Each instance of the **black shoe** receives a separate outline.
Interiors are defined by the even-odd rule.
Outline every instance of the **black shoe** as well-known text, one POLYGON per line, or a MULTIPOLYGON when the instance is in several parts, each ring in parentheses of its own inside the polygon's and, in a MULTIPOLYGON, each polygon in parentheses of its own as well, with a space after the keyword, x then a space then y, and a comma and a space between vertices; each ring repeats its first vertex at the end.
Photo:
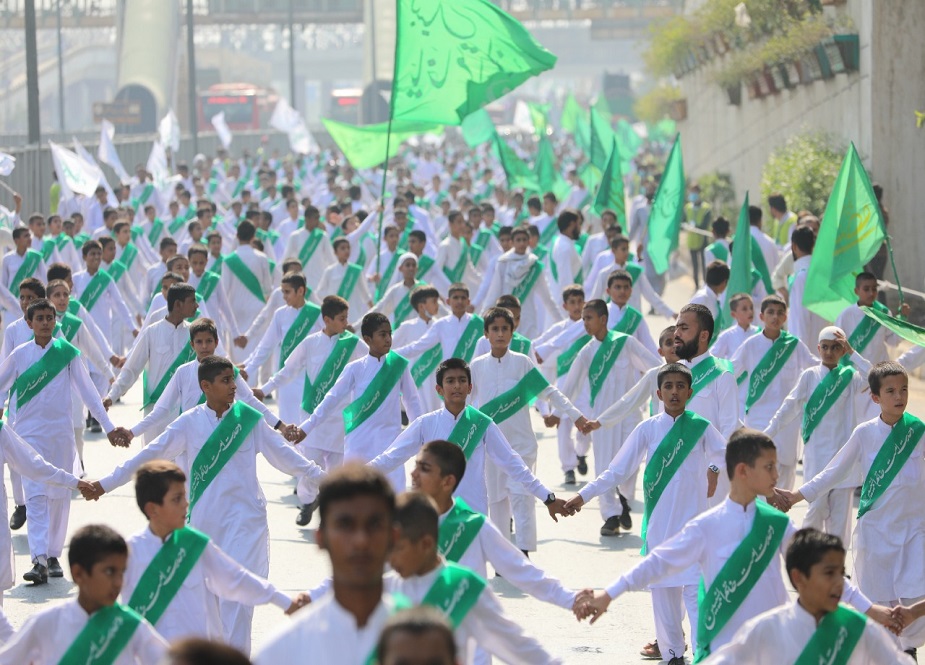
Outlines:
POLYGON ((623 512, 619 517, 620 526, 627 530, 631 529, 633 524, 632 519, 630 515, 631 509, 625 497, 619 494, 619 497, 623 512))
POLYGON ((23 575, 23 579, 33 583, 33 585, 38 585, 47 583, 48 579, 48 568, 36 562, 31 570, 27 572, 23 575))
POLYGON ((318 503, 317 499, 309 504, 305 504, 301 507, 300 512, 296 519, 296 524, 299 526, 307 526, 310 522, 318 503))
POLYGON ((906 654, 911 656, 916 663, 917 661, 917 650, 916 648, 912 648, 904 651, 906 654))
POLYGON ((64 572, 59 562, 58 558, 54 557, 48 557, 48 577, 59 578, 64 577, 64 572))
POLYGON ((667 661, 667 665, 685 665, 685 659, 682 657, 674 657, 667 661))
POLYGON ((600 529, 600 535, 605 536, 612 536, 619 535, 620 531, 620 516, 610 516, 605 522, 600 529))
POLYGON ((579 474, 584 476, 588 473, 587 456, 577 456, 577 470, 579 474))
POLYGON ((90 433, 102 433, 102 428, 100 424, 96 419, 91 417, 90 420, 91 421, 90 426, 90 433))
POLYGON ((569 470, 565 472, 565 476, 564 485, 573 485, 577 484, 576 478, 574 470, 569 470))
POLYGON ((14 510, 13 514, 11 516, 9 525, 11 530, 19 530, 27 521, 26 505, 17 505, 14 510))

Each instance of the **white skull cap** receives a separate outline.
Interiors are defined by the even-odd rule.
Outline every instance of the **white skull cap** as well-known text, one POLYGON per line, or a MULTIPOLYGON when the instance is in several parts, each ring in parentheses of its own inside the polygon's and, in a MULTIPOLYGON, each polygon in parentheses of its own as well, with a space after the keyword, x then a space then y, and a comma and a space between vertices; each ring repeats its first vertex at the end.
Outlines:
POLYGON ((818 338, 818 342, 827 341, 835 341, 838 339, 837 335, 846 336, 843 330, 836 326, 827 326, 821 330, 818 338))

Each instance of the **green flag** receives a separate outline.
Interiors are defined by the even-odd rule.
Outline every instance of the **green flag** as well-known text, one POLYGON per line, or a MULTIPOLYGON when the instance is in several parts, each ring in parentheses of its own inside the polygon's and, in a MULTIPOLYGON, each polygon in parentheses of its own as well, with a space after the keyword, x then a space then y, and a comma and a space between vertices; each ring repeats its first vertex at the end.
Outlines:
POLYGON ((591 128, 589 114, 579 111, 576 121, 576 127, 574 135, 576 144, 582 151, 586 155, 590 153, 591 147, 591 128))
POLYGON ((892 316, 888 313, 871 307, 863 307, 862 309, 866 315, 903 338, 919 346, 925 346, 925 328, 913 324, 904 319, 892 316))
POLYGON ((580 179, 588 191, 596 191, 600 185, 602 180, 602 171, 589 162, 579 168, 578 173, 580 179))
POLYGON ((541 104, 533 102, 528 102, 527 105, 532 123, 534 127, 534 131, 537 136, 545 136, 547 128, 547 119, 550 108, 550 104, 541 104))
POLYGON ((642 145, 643 141, 627 120, 621 118, 617 123, 616 132, 620 149, 621 160, 626 163, 634 159, 639 150, 642 145))
POLYGON ((617 143, 616 137, 613 137, 611 151, 602 175, 602 181, 594 200, 592 209, 599 217, 604 209, 611 209, 616 213, 618 223, 626 229, 624 188, 620 163, 620 154, 617 143))
POLYGON ((648 239, 646 251, 658 275, 667 272, 671 253, 677 248, 685 196, 685 183, 680 138, 679 134, 675 140, 653 201, 648 222, 648 239))
POLYGON ((608 101, 603 93, 600 93, 597 98, 593 107, 593 109, 597 110, 601 115, 609 123, 612 116, 612 112, 608 101))
POLYGON ((487 0, 467 0, 463 2, 446 2, 442 0, 398 0, 396 12, 396 42, 392 104, 392 119, 456 125, 473 112, 513 90, 526 80, 553 67, 557 58, 535 41, 522 24, 487 0))
POLYGON ((724 307, 724 321, 732 321, 730 301, 735 294, 742 293, 752 293, 752 237, 750 232, 749 213, 749 196, 747 191, 741 208, 736 227, 732 248, 732 253, 730 265, 731 271, 726 291, 727 295, 724 307))
POLYGON ((648 139, 652 142, 668 142, 677 134, 676 121, 666 118, 655 124, 647 124, 648 139))
POLYGON ((583 113, 573 93, 570 92, 567 96, 562 109, 560 124, 562 130, 574 135, 576 133, 579 117, 583 113))
POLYGON ((495 137, 494 146, 506 175, 509 189, 522 188, 529 191, 539 191, 540 186, 536 176, 527 164, 522 160, 515 153, 497 133, 495 137))
POLYGON ((493 140, 495 133, 495 128, 491 118, 486 110, 483 108, 472 113, 463 120, 461 126, 463 137, 469 147, 475 147, 483 143, 493 140))
POLYGON ((360 126, 322 118, 325 127, 346 158, 355 169, 363 169, 381 165, 386 158, 386 146, 390 147, 388 158, 392 158, 398 153, 401 143, 411 137, 427 133, 441 134, 444 128, 434 124, 392 121, 391 136, 389 140, 389 123, 360 126))
POLYGON ((562 176, 555 164, 555 157, 552 145, 548 138, 545 134, 540 134, 538 150, 534 171, 542 193, 553 192, 561 200, 568 196, 569 185, 562 176))
POLYGON ((885 239, 885 229, 880 209, 866 172, 852 143, 844 159, 826 207, 808 272, 803 301, 804 306, 828 321, 835 321, 842 311, 858 300, 854 292, 855 276, 875 255, 885 239))
POLYGON ((588 154, 589 161, 602 171, 606 167, 615 135, 608 120, 598 112, 597 108, 592 108, 590 112, 590 148, 588 154))

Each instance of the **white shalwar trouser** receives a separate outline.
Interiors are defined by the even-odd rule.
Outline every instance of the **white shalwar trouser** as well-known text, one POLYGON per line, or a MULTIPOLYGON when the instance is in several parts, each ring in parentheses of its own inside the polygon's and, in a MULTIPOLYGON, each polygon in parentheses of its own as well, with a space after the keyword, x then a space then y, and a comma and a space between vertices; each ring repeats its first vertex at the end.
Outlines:
POLYGON ((42 495, 26 497, 26 503, 28 519, 28 540, 33 563, 40 563, 47 566, 47 557, 59 558, 62 553, 66 536, 70 505, 70 498, 58 499, 52 499, 42 495))
POLYGON ((656 637, 663 661, 676 657, 683 657, 685 649, 685 638, 683 628, 683 617, 686 609, 691 628, 692 653, 695 648, 696 630, 698 618, 697 601, 698 585, 686 585, 682 587, 651 588, 656 637))

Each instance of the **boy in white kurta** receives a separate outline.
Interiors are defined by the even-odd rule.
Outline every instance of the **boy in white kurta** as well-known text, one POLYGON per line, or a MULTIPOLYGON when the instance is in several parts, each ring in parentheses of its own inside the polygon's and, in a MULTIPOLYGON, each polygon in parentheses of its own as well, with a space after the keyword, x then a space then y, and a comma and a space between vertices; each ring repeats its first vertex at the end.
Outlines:
MULTIPOLYGON (((803 477, 809 479, 813 478, 823 470, 850 437, 853 430, 862 420, 869 400, 867 382, 870 363, 852 349, 841 329, 830 325, 821 332, 818 347, 821 364, 805 370, 764 431, 774 440, 780 428, 801 417, 801 437, 804 442, 803 457, 803 477)), ((852 477, 811 503, 804 518, 803 526, 815 528, 837 536, 845 543, 850 542, 851 526, 850 515, 854 491, 860 480, 852 477)))
MULTIPOLYGON (((592 300, 584 304, 582 315, 585 331, 592 338, 578 352, 561 389, 582 411, 596 417, 621 396, 650 368, 661 364, 658 356, 630 336, 608 329, 607 304, 602 300, 592 300)), ((621 526, 628 530, 632 525, 629 502, 635 494, 635 474, 620 485, 616 493, 610 492, 601 495, 599 500, 600 510, 604 523, 601 528, 601 535, 617 535, 621 526)), ((641 411, 614 427, 592 432, 595 472, 598 476, 605 471, 609 463, 616 455, 625 439, 642 418, 641 411)))
MULTIPOLYGON (((256 232, 254 225, 246 220, 239 224, 237 231, 238 246, 237 250, 227 255, 222 263, 221 286, 225 291, 229 302, 234 303, 234 308, 231 313, 239 330, 244 330, 261 311, 272 288, 269 262, 266 255, 250 246, 256 232)), ((249 356, 258 341, 251 339, 243 349, 236 346, 232 349, 232 356, 235 361, 241 362, 249 356)))
MULTIPOLYGON (((744 422, 746 426, 760 430, 764 430, 798 380, 802 372, 818 362, 804 342, 782 329, 787 320, 787 305, 780 296, 772 295, 764 298, 761 304, 760 316, 764 329, 743 343, 730 359, 736 377, 746 374, 744 381, 748 384, 745 402, 739 406, 744 413, 744 422)), ((779 487, 789 490, 793 487, 799 455, 799 424, 791 421, 787 426, 779 427, 774 439, 777 446, 780 469, 779 487)))
MULTIPOLYGON (((860 471, 863 478, 859 511, 854 536, 854 564, 859 588, 874 601, 890 605, 909 605, 925 598, 925 514, 919 509, 925 499, 925 423, 906 411, 908 399, 908 375, 903 367, 891 360, 874 366, 868 376, 871 398, 881 408, 881 415, 857 426, 846 443, 825 468, 788 497, 794 504, 802 500, 814 501, 860 471)), ((925 620, 920 619, 905 628, 900 639, 904 649, 913 649, 925 645, 925 620)))
MULTIPOLYGON (((412 308, 416 313, 416 317, 405 321, 394 332, 393 343, 396 348, 402 348, 423 337, 435 323, 440 312, 440 294, 435 287, 426 285, 416 287, 412 292, 409 301, 412 308)), ((436 368, 443 359, 443 349, 440 341, 435 341, 431 347, 420 354, 410 365, 410 370, 413 381, 418 390, 418 396, 423 412, 429 412, 440 408, 439 397, 433 388, 436 384, 435 375, 436 368)))
MULTIPOLYGON (((643 481, 645 508, 642 533, 644 553, 661 544, 678 531, 689 521, 707 509, 707 498, 715 492, 720 468, 724 462, 725 440, 709 422, 685 408, 691 392, 690 385, 692 377, 689 368, 673 362, 658 369, 658 398, 664 405, 664 412, 645 420, 634 429, 606 470, 583 488, 566 505, 567 510, 576 511, 587 501, 635 475, 643 461, 647 465, 643 481)), ((682 624, 685 606, 691 626, 697 626, 698 570, 692 568, 650 585, 658 648, 665 659, 682 657, 686 649, 682 624)))
POLYGON ((249 605, 272 603, 289 614, 305 604, 300 598, 290 598, 265 579, 255 575, 228 556, 206 534, 186 526, 189 503, 187 499, 185 473, 172 462, 158 460, 142 465, 135 476, 135 499, 148 520, 148 527, 127 539, 131 553, 122 588, 122 601, 154 625, 159 634, 172 642, 186 638, 198 638, 222 641, 224 636, 217 599, 221 598, 249 605))
MULTIPOLYGON (((276 468, 291 475, 318 479, 324 474, 320 468, 300 455, 263 421, 260 412, 235 399, 236 385, 232 364, 226 359, 212 356, 202 360, 198 369, 201 388, 207 402, 181 414, 156 440, 94 484, 98 494, 110 491, 130 481, 134 472, 141 464, 156 459, 181 460, 190 479, 190 525, 211 536, 218 546, 251 572, 263 577, 268 575, 269 539, 265 498, 257 478, 256 457, 259 452, 276 468)), ((230 601, 221 601, 221 611, 226 641, 248 651, 253 608, 230 601)))
POLYGON ((15 635, 0 650, 0 665, 54 665, 67 662, 105 662, 114 665, 146 665, 160 662, 167 654, 168 644, 149 623, 132 610, 114 601, 121 588, 129 554, 125 540, 110 527, 99 525, 90 525, 82 528, 73 535, 69 545, 69 562, 72 577, 78 589, 77 597, 59 603, 32 615, 15 635), (107 639, 117 633, 117 639, 107 639))
MULTIPOLYGON (((383 451, 401 432, 401 407, 403 403, 410 420, 416 418, 420 412, 417 389, 412 380, 407 359, 391 350, 392 343, 391 326, 387 318, 382 313, 370 313, 363 317, 361 336, 369 351, 368 355, 349 363, 310 416, 293 431, 290 440, 300 441, 308 435, 315 435, 313 430, 337 414, 343 418, 345 436, 343 452, 345 460, 370 461, 383 451)), ((405 483, 404 469, 400 467, 391 470, 390 479, 396 488, 404 489, 405 483)), ((315 445, 310 439, 309 446, 315 445)))
MULTIPOLYGON (((845 331, 852 346, 874 365, 890 359, 888 347, 896 348, 901 341, 900 337, 866 315, 861 307, 872 307, 889 315, 889 310, 878 299, 878 282, 876 277, 868 272, 860 272, 855 279, 855 290, 858 300, 840 313, 834 324, 845 331)), ((909 312, 909 305, 904 302, 902 315, 907 316, 909 312)))
POLYGON ((313 287, 319 283, 326 268, 336 261, 330 239, 320 224, 320 211, 314 206, 307 206, 304 215, 304 227, 293 232, 287 241, 285 250, 283 254, 284 259, 291 258, 298 258, 304 268, 307 283, 313 287))
POLYGON ((117 316, 126 330, 133 331, 136 327, 131 312, 115 282, 106 270, 101 268, 102 248, 97 241, 89 240, 81 248, 87 270, 74 273, 72 278, 74 286, 73 294, 90 313, 96 324, 108 339, 113 339, 113 318, 117 316))
POLYGON ((436 320, 429 328, 426 334, 409 344, 397 348, 397 352, 411 360, 418 358, 431 349, 435 343, 440 343, 443 353, 442 360, 455 357, 470 362, 474 358, 477 341, 483 336, 483 323, 480 317, 467 311, 470 305, 469 288, 463 283, 454 283, 450 288, 447 301, 451 311, 449 315, 436 320))
POLYGON ((338 238, 333 242, 336 262, 327 267, 316 290, 320 297, 331 295, 337 295, 348 301, 355 320, 351 323, 357 325, 361 317, 369 310, 373 303, 361 265, 348 262, 350 251, 350 242, 344 238, 338 238))
MULTIPOLYGON (((530 420, 530 403, 537 399, 550 402, 556 410, 567 414, 582 429, 586 422, 580 411, 560 392, 545 379, 536 366, 526 355, 509 350, 516 321, 508 309, 496 307, 484 312, 485 339, 490 346, 489 352, 476 358, 471 366, 473 388, 470 400, 472 405, 491 417, 511 446, 527 467, 535 473, 538 445, 530 420)), ((489 458, 485 463, 489 510, 492 521, 499 529, 510 530, 510 520, 514 519, 516 544, 523 552, 536 551, 536 514, 533 499, 520 483, 512 482, 489 458)))
POLYGON ((633 290, 633 280, 631 274, 625 270, 614 270, 607 275, 607 284, 606 293, 610 300, 608 304, 608 325, 610 329, 633 337, 646 348, 653 352, 657 351, 658 347, 654 340, 641 312, 630 304, 633 290))
POLYGON ((791 582, 798 592, 799 599, 753 618, 740 628, 730 642, 705 661, 705 665, 735 665, 746 662, 756 665, 793 665, 806 662, 842 663, 846 665, 878 665, 909 664, 913 662, 899 647, 885 629, 839 602, 844 584, 845 550, 841 541, 835 536, 805 527, 796 533, 786 553, 786 570, 791 582))
POLYGON ((402 278, 387 288, 381 299, 369 310, 383 313, 389 317, 396 329, 404 322, 417 318, 410 302, 410 295, 415 287, 426 283, 417 279, 418 259, 416 255, 410 252, 406 252, 399 257, 397 272, 402 278))

